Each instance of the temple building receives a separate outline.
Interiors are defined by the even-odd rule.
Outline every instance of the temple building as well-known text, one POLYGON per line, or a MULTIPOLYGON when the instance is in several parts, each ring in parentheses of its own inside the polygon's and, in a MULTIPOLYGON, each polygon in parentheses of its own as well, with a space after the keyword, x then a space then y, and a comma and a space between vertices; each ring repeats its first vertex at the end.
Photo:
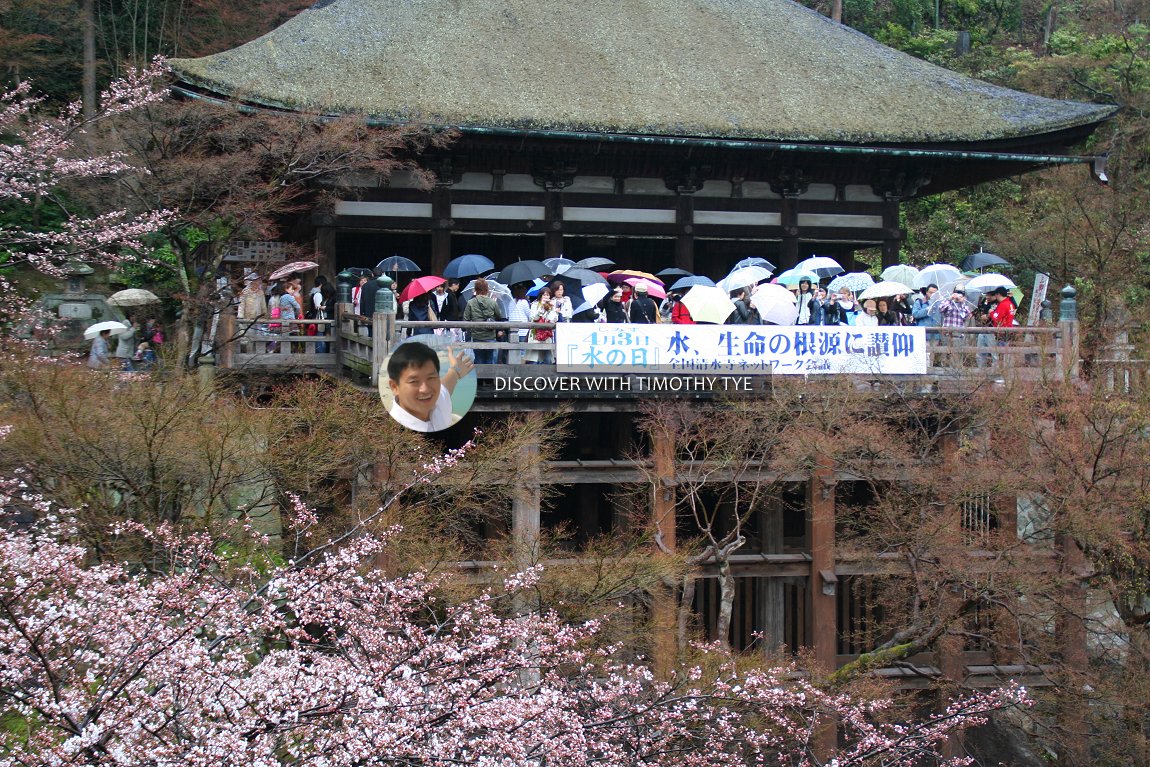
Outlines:
MULTIPOLYGON (((439 275, 452 256, 486 254, 499 268, 521 259, 606 257, 623 267, 652 271, 674 266, 718 278, 745 256, 765 256, 781 269, 813 254, 832 256, 849 269, 857 250, 880 248, 884 265, 897 263, 904 234, 898 223, 903 201, 1060 164, 1082 163, 1104 182, 1104 161, 1067 153, 1117 111, 1115 107, 1047 99, 979 82, 888 48, 789 0, 321 0, 280 28, 239 48, 200 59, 171 61, 182 96, 277 111, 362 116, 376 125, 415 124, 457 133, 456 141, 416 158, 437 180, 430 189, 406 175, 354 178, 333 211, 311 215, 317 254, 326 275, 401 254, 439 275)), ((508 478, 521 486, 504 532, 533 541, 547 528, 571 531, 575 544, 625 528, 644 512, 668 549, 699 532, 681 506, 686 466, 673 440, 645 434, 644 393, 498 392, 488 385, 498 375, 556 376, 554 366, 479 365, 480 393, 473 410, 444 435, 448 446, 458 446, 484 423, 521 410, 553 411, 561 399, 568 410, 568 438, 543 469, 508 478), (649 510, 618 495, 623 485, 650 486, 649 510)), ((808 648, 828 670, 859 656, 878 610, 872 587, 876 571, 836 553, 837 515, 875 500, 863 483, 843 467, 822 464, 784 476, 746 531, 746 543, 733 559, 736 581, 728 639, 735 648, 808 648)), ((1001 375, 1078 375, 1075 291, 1067 289, 1060 311, 1061 325, 1017 330, 1034 337, 1010 349, 1020 371, 975 370, 961 360, 979 347, 931 349, 935 361, 899 395, 938 398, 941 409, 1001 375)), ((397 332, 381 311, 370 334, 359 317, 337 316, 331 352, 314 354, 315 339, 290 338, 309 353, 223 354, 222 367, 292 370, 311 363, 337 376, 376 375, 397 332)), ((1043 685, 1041 670, 962 646, 914 661, 905 686, 940 676, 965 684, 993 686, 1012 676, 1043 685)), ((978 496, 961 508, 964 530, 1022 530, 1017 498, 978 496)), ((699 586, 688 602, 707 638, 713 640, 722 597, 714 561, 699 564, 699 586)), ((957 428, 942 457, 930 455, 921 468, 958 450, 957 428)), ((940 330, 958 342, 966 328, 940 330)))
POLYGON ((276 110, 359 116, 379 125, 416 124, 459 133, 451 145, 418 158, 438 179, 430 190, 406 176, 357 179, 333 213, 314 216, 316 247, 329 274, 349 266, 372 266, 385 255, 405 254, 435 274, 456 254, 483 253, 500 265, 526 258, 605 256, 629 267, 654 271, 671 265, 718 277, 745 256, 765 256, 782 269, 811 254, 830 255, 848 266, 855 250, 880 247, 884 265, 896 263, 904 233, 899 226, 899 202, 1057 164, 1096 160, 1065 154, 1115 112, 1115 107, 1054 100, 989 85, 903 54, 789 0, 593 0, 575 4, 545 0, 420 0, 322 0, 272 32, 235 49, 197 60, 172 60, 179 94, 276 110))

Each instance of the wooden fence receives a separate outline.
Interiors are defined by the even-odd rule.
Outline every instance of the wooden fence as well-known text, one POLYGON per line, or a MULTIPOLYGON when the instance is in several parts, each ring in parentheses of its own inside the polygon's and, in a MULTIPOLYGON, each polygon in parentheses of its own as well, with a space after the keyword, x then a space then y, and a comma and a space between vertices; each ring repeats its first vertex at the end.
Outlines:
MULTIPOLYGON (((555 372, 549 365, 529 365, 529 359, 551 359, 556 348, 553 342, 526 341, 529 330, 552 329, 553 324, 498 322, 481 323, 396 321, 393 315, 378 313, 372 319, 352 314, 342 304, 335 320, 303 320, 258 323, 246 322, 227 312, 221 319, 217 337, 218 363, 221 368, 292 372, 324 371, 337 376, 356 378, 377 385, 379 370, 392 349, 410 335, 419 331, 458 335, 461 349, 500 351, 498 364, 476 366, 481 379, 521 374, 542 375, 555 372), (504 331, 509 341, 462 341, 464 333, 481 329, 504 331), (316 334, 307 335, 310 326, 316 334)), ((1080 373, 1077 323, 1072 321, 1044 327, 988 328, 928 328, 929 377, 1045 381, 1075 379, 1080 373)), ((1096 364, 1095 375, 1104 375, 1108 386, 1128 392, 1150 382, 1150 362, 1128 360, 1096 364)))

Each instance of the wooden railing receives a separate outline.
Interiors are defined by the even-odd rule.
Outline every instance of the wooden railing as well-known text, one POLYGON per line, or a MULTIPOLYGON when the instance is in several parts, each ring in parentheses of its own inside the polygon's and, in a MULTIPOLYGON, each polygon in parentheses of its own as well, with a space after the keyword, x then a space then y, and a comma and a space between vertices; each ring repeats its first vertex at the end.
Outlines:
MULTIPOLYGON (((234 315, 222 317, 217 335, 218 363, 222 368, 295 371, 322 370, 339 376, 358 377, 376 385, 379 371, 391 350, 407 337, 420 331, 459 336, 458 347, 470 350, 494 350, 500 352, 497 364, 478 365, 477 371, 482 379, 525 373, 544 375, 555 370, 547 365, 525 367, 527 356, 553 358, 555 343, 526 341, 529 330, 554 329, 552 324, 512 322, 431 322, 397 321, 391 314, 379 313, 371 318, 351 314, 342 305, 335 320, 302 320, 254 323, 237 320, 234 315), (502 331, 509 341, 463 341, 464 334, 480 329, 502 331), (318 334, 306 335, 307 326, 314 326, 318 334)), ((1075 379, 1079 374, 1078 327, 1075 321, 1050 326, 1003 328, 927 328, 930 378, 959 378, 1039 381, 1075 379)), ((1111 389, 1128 391, 1150 383, 1150 363, 1139 361, 1096 363, 1095 376, 1104 373, 1111 389)))
POLYGON ((276 320, 264 322, 252 322, 238 319, 233 315, 226 314, 221 317, 216 338, 219 351, 217 363, 221 368, 246 370, 291 371, 295 370, 326 369, 336 373, 340 367, 338 353, 340 342, 335 333, 336 320, 276 320), (312 327, 315 335, 307 334, 312 327))

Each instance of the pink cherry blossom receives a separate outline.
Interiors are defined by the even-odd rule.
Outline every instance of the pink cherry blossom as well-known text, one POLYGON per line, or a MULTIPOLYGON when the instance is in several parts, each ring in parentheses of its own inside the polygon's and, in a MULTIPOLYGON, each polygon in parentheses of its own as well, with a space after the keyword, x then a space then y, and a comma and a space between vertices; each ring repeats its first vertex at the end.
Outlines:
MULTIPOLYGON (((955 729, 980 722, 989 711, 1026 703, 1025 691, 1015 687, 963 697, 936 715, 905 722, 889 721, 889 701, 864 701, 819 689, 791 668, 747 669, 724 655, 663 680, 624 648, 599 646, 599 621, 570 626, 553 614, 522 613, 522 594, 540 575, 536 569, 512 575, 501 588, 466 601, 447 600, 437 579, 420 572, 396 578, 368 565, 389 539, 358 527, 281 565, 257 567, 204 534, 181 534, 169 526, 149 531, 129 522, 123 527, 167 552, 165 573, 146 573, 130 565, 90 565, 84 549, 68 541, 67 512, 25 495, 18 477, 0 482, 0 512, 31 505, 44 523, 27 530, 8 526, 0 536, 0 711, 7 711, 9 726, 0 729, 0 767, 46 767, 67 764, 178 767, 424 765, 495 767, 630 765, 712 767, 918 764, 955 729), (843 749, 815 758, 814 736, 827 721, 836 721, 846 740, 843 749)), ((289 521, 307 528, 315 524, 315 515, 294 499, 289 521)))

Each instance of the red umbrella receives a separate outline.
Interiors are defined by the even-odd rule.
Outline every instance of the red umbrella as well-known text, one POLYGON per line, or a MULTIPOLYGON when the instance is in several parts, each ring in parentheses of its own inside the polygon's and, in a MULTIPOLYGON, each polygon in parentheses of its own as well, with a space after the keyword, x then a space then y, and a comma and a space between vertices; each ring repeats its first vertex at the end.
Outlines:
POLYGON ((402 291, 399 297, 400 302, 407 301, 419 296, 427 293, 446 282, 445 278, 438 276, 425 276, 416 279, 409 283, 402 291))
POLYGON ((277 269, 269 275, 269 280, 277 280, 287 276, 294 272, 302 272, 318 268, 318 263, 311 261, 295 261, 287 264, 277 269))

